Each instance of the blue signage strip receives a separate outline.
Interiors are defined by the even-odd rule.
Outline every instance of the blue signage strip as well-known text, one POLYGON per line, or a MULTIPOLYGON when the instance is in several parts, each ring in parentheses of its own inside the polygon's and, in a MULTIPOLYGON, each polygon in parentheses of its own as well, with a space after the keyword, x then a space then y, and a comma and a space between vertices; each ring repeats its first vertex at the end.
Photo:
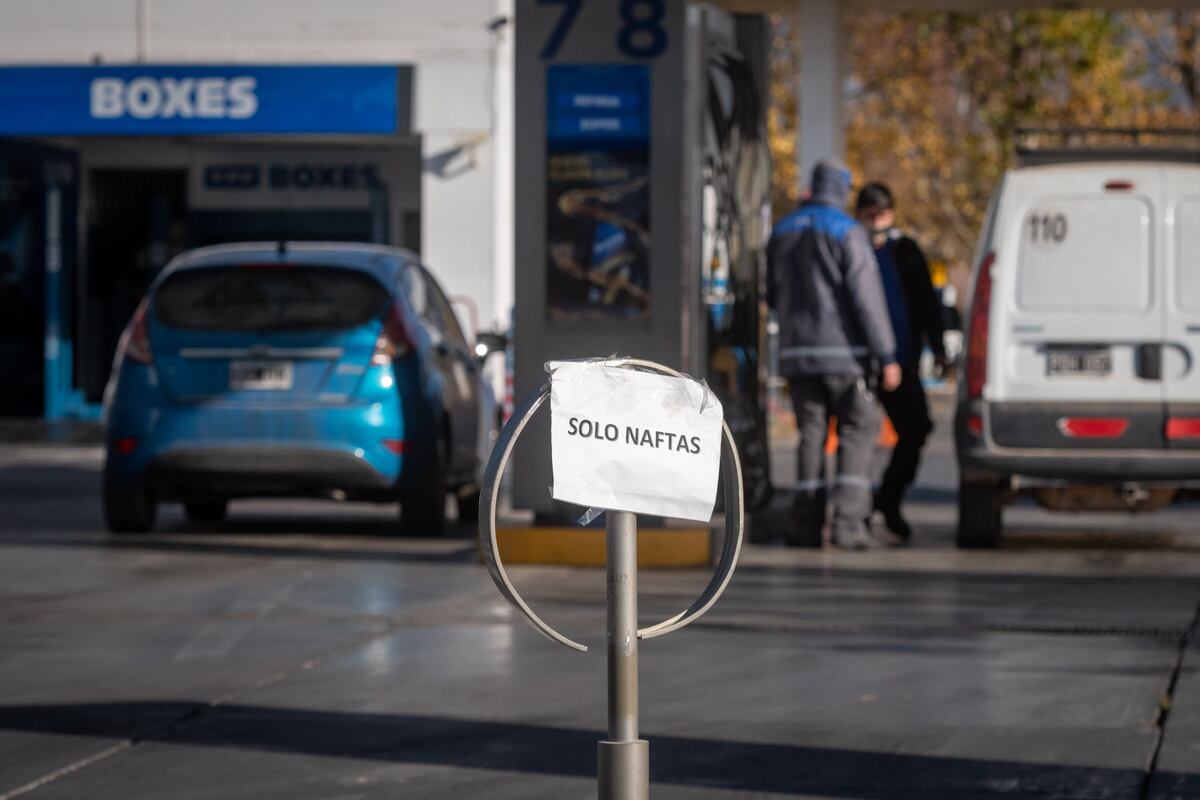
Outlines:
POLYGON ((643 146, 648 144, 650 136, 650 68, 644 65, 552 65, 547 68, 547 138, 550 145, 590 145, 604 147, 643 146))
POLYGON ((125 66, 0 67, 0 135, 190 135, 264 133, 394 134, 408 132, 411 101, 411 67, 390 66, 281 66, 141 65, 125 66))

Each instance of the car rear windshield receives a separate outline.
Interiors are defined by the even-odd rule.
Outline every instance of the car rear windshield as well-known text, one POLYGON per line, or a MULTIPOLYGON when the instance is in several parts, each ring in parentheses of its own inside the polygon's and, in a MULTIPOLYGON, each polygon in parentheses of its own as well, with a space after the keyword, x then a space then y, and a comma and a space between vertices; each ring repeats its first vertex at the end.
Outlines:
POLYGON ((162 325, 190 329, 219 330, 254 330, 341 329, 359 326, 380 314, 388 301, 387 291, 370 276, 355 270, 317 266, 238 265, 230 267, 206 268, 182 272, 168 279, 153 297, 156 316, 162 325))

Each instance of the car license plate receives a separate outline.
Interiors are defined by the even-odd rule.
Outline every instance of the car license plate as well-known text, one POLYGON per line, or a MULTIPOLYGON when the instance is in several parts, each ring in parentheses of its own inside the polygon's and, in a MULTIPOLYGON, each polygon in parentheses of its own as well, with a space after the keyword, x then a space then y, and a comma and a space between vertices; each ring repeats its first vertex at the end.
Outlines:
POLYGON ((231 390, 287 390, 293 387, 293 362, 273 360, 271 361, 231 361, 229 367, 229 385, 231 390))
POLYGON ((1047 348, 1047 376, 1052 377, 1078 376, 1089 377, 1106 377, 1112 373, 1112 357, 1110 348, 1047 348))

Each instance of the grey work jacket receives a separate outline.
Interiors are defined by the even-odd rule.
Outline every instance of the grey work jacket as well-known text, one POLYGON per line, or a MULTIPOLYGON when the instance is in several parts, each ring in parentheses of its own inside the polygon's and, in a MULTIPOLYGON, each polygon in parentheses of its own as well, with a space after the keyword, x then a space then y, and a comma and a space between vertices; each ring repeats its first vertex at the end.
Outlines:
POLYGON ((823 203, 809 201, 783 219, 774 228, 768 246, 768 304, 776 311, 781 331, 780 352, 781 372, 785 375, 863 375, 872 362, 882 366, 896 361, 896 345, 877 262, 865 230, 844 211, 823 203))

